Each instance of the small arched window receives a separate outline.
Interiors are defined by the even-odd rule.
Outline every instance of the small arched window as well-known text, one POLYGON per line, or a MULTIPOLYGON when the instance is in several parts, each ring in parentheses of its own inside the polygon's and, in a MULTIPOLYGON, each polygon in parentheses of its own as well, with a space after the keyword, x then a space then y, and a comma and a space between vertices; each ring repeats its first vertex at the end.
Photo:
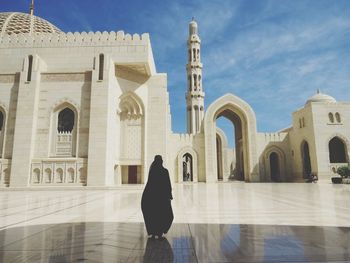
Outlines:
POLYGON ((201 84, 201 75, 198 75, 198 85, 200 88, 201 84))
POLYGON ((193 48, 193 61, 196 61, 196 50, 197 49, 193 48))
POLYGON ((302 121, 302 127, 305 127, 305 118, 303 116, 302 121))
POLYGON ((103 80, 104 64, 104 56, 105 55, 101 54, 99 56, 99 80, 103 80))
POLYGON ((328 115, 330 123, 334 123, 334 118, 333 113, 330 112, 328 115))
POLYGON ((198 75, 194 74, 194 90, 197 90, 197 76, 198 75))
POLYGON ((66 108, 59 112, 58 117, 58 123, 57 128, 58 132, 72 132, 72 131, 74 127, 75 114, 74 113, 71 109, 67 108, 66 108))
POLYGON ((33 183, 40 183, 41 171, 39 170, 41 169, 35 168, 33 172, 33 183))
POLYGON ((300 118, 299 121, 299 128, 302 128, 302 122, 300 118))
POLYGON ((339 113, 337 111, 335 114, 336 121, 339 123, 341 123, 341 117, 339 113))

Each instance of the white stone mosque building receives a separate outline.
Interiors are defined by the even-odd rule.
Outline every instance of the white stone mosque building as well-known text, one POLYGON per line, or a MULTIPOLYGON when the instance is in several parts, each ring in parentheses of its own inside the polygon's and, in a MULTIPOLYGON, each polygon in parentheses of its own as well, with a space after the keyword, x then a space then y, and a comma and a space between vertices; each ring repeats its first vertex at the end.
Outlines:
POLYGON ((187 107, 187 134, 172 133, 169 99, 167 88, 167 75, 156 71, 149 34, 126 34, 122 31, 114 32, 65 33, 47 21, 34 15, 32 7, 30 14, 18 13, 0 13, 0 187, 99 186, 114 186, 124 184, 142 184, 146 182, 149 167, 157 153, 162 155, 173 182, 212 182, 234 180, 243 180, 247 182, 278 182, 301 181, 312 173, 317 174, 319 179, 329 181, 337 166, 349 164, 350 118, 350 102, 339 102, 330 96, 319 92, 307 100, 304 106, 294 112, 291 126, 280 131, 260 134, 257 130, 255 112, 249 104, 233 94, 227 94, 219 98, 205 109, 200 42, 197 23, 193 20, 189 25, 187 76, 188 82, 186 97, 187 107), (225 117, 234 124, 234 135, 226 134, 215 125, 218 117, 225 117), (227 136, 234 136, 235 149, 228 148, 227 136))

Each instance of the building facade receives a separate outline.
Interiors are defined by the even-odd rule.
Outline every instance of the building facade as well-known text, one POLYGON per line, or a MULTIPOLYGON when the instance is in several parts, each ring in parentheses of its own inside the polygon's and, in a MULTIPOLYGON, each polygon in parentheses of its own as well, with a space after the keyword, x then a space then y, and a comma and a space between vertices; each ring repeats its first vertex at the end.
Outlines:
POLYGON ((144 184, 147 180, 148 170, 156 154, 162 155, 173 182, 212 182, 234 180, 241 180, 249 182, 278 182, 301 181, 312 173, 317 174, 320 180, 329 180, 339 166, 349 164, 350 116, 350 102, 338 102, 332 97, 319 92, 307 100, 305 106, 294 112, 292 126, 275 133, 261 133, 257 131, 255 113, 249 104, 233 94, 226 94, 204 109, 204 91, 202 83, 202 65, 200 55, 200 41, 197 22, 192 21, 189 25, 186 104, 187 108, 187 134, 172 133, 169 99, 166 74, 156 72, 149 35, 126 34, 122 31, 114 32, 65 33, 47 21, 31 14, 17 13, 0 13, 0 187, 98 186, 114 186, 124 184, 144 184), (235 149, 229 149, 226 134, 215 125, 218 117, 225 117, 233 123, 235 128, 235 149))

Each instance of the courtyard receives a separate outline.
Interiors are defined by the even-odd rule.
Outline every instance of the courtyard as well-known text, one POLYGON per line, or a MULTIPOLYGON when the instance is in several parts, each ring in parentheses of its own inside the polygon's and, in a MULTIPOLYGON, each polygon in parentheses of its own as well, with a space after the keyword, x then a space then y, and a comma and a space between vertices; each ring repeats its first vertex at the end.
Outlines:
POLYGON ((144 226, 140 205, 143 186, 128 186, 111 189, 85 188, 57 189, 6 190, 0 192, 0 262, 313 262, 342 262, 350 260, 350 205, 350 189, 347 185, 287 183, 268 183, 260 184, 237 182, 227 183, 173 184, 173 208, 175 217, 173 225, 165 239, 159 240, 148 239, 144 226))

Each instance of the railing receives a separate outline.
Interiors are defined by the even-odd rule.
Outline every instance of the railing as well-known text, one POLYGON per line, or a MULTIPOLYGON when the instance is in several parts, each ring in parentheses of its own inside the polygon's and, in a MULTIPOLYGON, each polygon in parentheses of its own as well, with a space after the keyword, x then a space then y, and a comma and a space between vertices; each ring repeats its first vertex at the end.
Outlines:
POLYGON ((86 185, 87 179, 87 159, 79 158, 73 161, 72 158, 55 158, 55 160, 35 160, 31 165, 31 185, 70 185, 86 185))
POLYGON ((73 139, 72 132, 67 131, 63 131, 61 132, 57 132, 56 137, 56 155, 59 156, 72 156, 73 146, 73 139))

